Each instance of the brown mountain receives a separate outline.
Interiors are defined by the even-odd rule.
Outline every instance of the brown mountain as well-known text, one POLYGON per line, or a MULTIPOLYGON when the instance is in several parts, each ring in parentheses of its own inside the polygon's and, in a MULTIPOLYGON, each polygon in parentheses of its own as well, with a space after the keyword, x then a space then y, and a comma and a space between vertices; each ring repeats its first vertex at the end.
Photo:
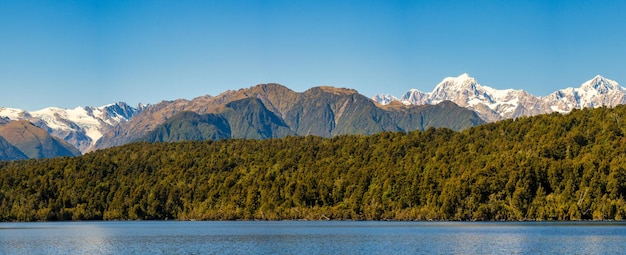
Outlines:
POLYGON ((429 127, 447 127, 458 130, 484 123, 474 112, 457 106, 450 102, 443 102, 438 105, 419 106, 389 105, 383 106, 351 89, 328 87, 316 87, 300 93, 278 84, 261 84, 250 88, 224 92, 217 96, 204 96, 189 100, 164 101, 147 107, 140 113, 127 122, 115 127, 113 131, 106 134, 96 143, 96 148, 105 148, 119 145, 138 140, 163 141, 183 140, 187 137, 198 139, 211 139, 211 137, 230 138, 250 138, 259 139, 283 137, 289 135, 313 135, 327 137, 345 134, 372 134, 384 131, 402 131, 423 130, 429 127), (194 127, 200 123, 204 128, 194 127), (211 114, 213 116, 197 116, 211 114))
POLYGON ((0 136, 0 160, 18 160, 27 159, 28 157, 16 147, 11 144, 5 139, 0 136))
POLYGON ((4 138, 9 143, 16 147, 29 158, 47 158, 59 156, 76 156, 82 154, 76 148, 60 139, 52 136, 44 130, 27 121, 22 120, 20 121, 13 121, 0 125, 0 136, 4 138))

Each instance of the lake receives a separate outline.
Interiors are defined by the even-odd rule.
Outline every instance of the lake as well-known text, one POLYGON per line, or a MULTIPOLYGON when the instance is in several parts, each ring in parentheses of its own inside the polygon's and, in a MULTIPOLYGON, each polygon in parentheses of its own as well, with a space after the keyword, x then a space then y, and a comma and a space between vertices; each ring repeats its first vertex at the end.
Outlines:
POLYGON ((131 221, 127 222, 56 222, 34 223, 0 223, 0 254, 620 254, 626 252, 626 222, 388 222, 354 221, 216 221, 202 222, 163 221, 131 221))

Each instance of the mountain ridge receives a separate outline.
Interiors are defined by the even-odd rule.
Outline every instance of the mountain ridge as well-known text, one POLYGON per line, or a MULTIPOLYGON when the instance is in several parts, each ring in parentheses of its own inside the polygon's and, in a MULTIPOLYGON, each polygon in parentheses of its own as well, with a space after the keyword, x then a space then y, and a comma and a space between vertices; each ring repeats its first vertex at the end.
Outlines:
MULTIPOLYGON (((0 125, 0 137, 2 137, 4 141, 8 142, 29 158, 33 158, 37 159, 42 158, 49 158, 59 156, 76 156, 81 155, 80 151, 67 142, 53 136, 43 129, 38 127, 32 123, 25 120, 20 120, 16 121, 13 121, 0 125)), ((11 160, 18 159, 23 159, 19 153, 12 151, 13 157, 7 159, 11 160)), ((7 149, 13 150, 11 147, 7 149)))
MULTIPOLYGON (((221 136, 230 132, 229 138, 251 138, 255 139, 278 138, 293 135, 331 137, 344 134, 371 134, 384 131, 401 131, 422 130, 428 127, 449 127, 457 130, 483 123, 474 112, 453 105, 431 106, 406 106, 402 108, 383 107, 352 89, 324 86, 311 88, 303 92, 296 92, 282 85, 270 83, 257 85, 246 89, 230 90, 216 96, 203 96, 188 100, 164 101, 156 105, 148 107, 128 122, 122 123, 96 143, 96 148, 101 149, 119 145, 138 140, 145 141, 147 137, 155 137, 153 130, 166 135, 170 141, 173 137, 197 137, 200 130, 189 125, 197 121, 198 116, 191 116, 189 121, 176 116, 185 112, 193 112, 200 115, 213 114, 226 120, 229 129, 216 129, 208 128, 224 126, 219 123, 206 122, 200 123, 205 127, 204 131, 211 129, 218 133, 206 133, 201 136, 221 136), (436 113, 445 109, 451 115, 438 117, 436 113), (177 119, 176 123, 168 123, 168 119, 177 119), (172 131, 171 126, 182 128, 172 131)), ((151 141, 160 141, 160 137, 151 141)))
POLYGON ((77 107, 73 109, 50 107, 31 112, 6 107, 0 108, 0 125, 17 121, 27 121, 77 148, 82 153, 141 140, 164 141, 195 139, 247 138, 256 139, 276 138, 292 135, 311 135, 330 137, 345 134, 371 134, 384 131, 409 131, 442 126, 458 130, 477 125, 484 121, 492 121, 555 112, 564 113, 576 109, 588 107, 613 106, 626 103, 626 90, 614 81, 598 75, 575 88, 560 89, 544 97, 536 97, 523 90, 507 89, 501 90, 482 85, 469 74, 465 73, 455 77, 445 77, 430 93, 412 89, 399 98, 389 95, 376 95, 370 99, 360 94, 355 89, 326 86, 311 87, 303 92, 296 92, 282 85, 274 83, 261 84, 236 90, 228 90, 216 96, 206 95, 190 99, 179 99, 134 107, 122 102, 96 107, 77 107), (471 113, 458 111, 457 106, 473 111, 480 120, 473 119, 471 113), (194 115, 176 115, 191 111, 194 115), (454 116, 462 116, 456 121, 454 116))
POLYGON ((460 106, 476 111, 483 120, 490 122, 506 119, 555 112, 565 113, 575 109, 581 109, 587 107, 614 106, 626 103, 626 90, 616 82, 599 75, 583 83, 577 88, 570 87, 558 90, 544 97, 535 96, 523 90, 509 89, 497 89, 479 84, 476 79, 465 73, 455 77, 447 77, 437 84, 431 92, 423 92, 416 89, 412 89, 405 93, 399 98, 388 94, 376 95, 371 98, 383 105, 388 104, 393 101, 398 101, 407 105, 416 105, 435 104, 444 100, 449 100, 460 106))
POLYGON ((83 153, 87 151, 91 150, 96 141, 101 138, 104 133, 121 122, 125 122, 142 110, 146 106, 140 105, 133 107, 123 102, 119 102, 98 107, 78 107, 71 109, 65 109, 57 107, 49 107, 35 111, 29 112, 24 110, 4 107, 0 108, 0 115, 11 121, 18 121, 23 120, 31 122, 36 126, 45 130, 52 135, 61 139, 71 144, 83 153))
POLYGON ((0 160, 19 160, 28 159, 28 156, 26 155, 18 148, 2 137, 0 135, 0 160))

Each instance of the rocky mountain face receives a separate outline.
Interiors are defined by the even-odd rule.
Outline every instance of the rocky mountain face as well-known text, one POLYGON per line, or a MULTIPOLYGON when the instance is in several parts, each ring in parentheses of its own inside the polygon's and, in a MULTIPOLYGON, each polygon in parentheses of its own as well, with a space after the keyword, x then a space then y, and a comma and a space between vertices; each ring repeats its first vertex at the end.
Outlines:
POLYGON ((614 81, 597 76, 578 87, 559 90, 544 97, 536 97, 522 90, 507 89, 499 90, 481 85, 466 73, 457 77, 447 77, 429 93, 411 89, 399 98, 389 95, 378 95, 371 100, 351 89, 328 87, 317 87, 298 93, 278 84, 262 84, 245 89, 227 91, 217 96, 208 95, 189 100, 164 101, 154 105, 133 107, 123 103, 119 103, 98 107, 79 107, 72 109, 64 109, 53 107, 31 112, 10 108, 0 108, 0 122, 3 132, 0 136, 0 159, 15 159, 78 155, 95 149, 111 147, 137 141, 170 141, 236 138, 261 139, 285 137, 291 135, 311 135, 330 137, 345 134, 371 134, 384 131, 402 131, 421 130, 431 127, 446 127, 457 130, 480 124, 484 122, 552 112, 568 112, 573 109, 589 107, 612 106, 626 103, 626 90, 614 81))
POLYGON ((4 124, 0 124, 0 136, 2 139, 0 142, 0 147, 4 149, 2 156, 9 160, 24 159, 24 156, 31 158, 47 158, 59 156, 77 156, 82 154, 74 146, 64 141, 49 134, 47 131, 36 126, 33 123, 23 120, 13 121, 4 124))
POLYGON ((277 84, 262 84, 246 89, 225 92, 217 96, 205 96, 189 100, 180 100, 164 102, 147 107, 129 121, 122 123, 106 134, 97 143, 95 148, 105 148, 119 145, 134 141, 177 141, 191 138, 199 140, 217 138, 245 138, 256 139, 277 138, 293 135, 313 135, 327 137, 345 134, 371 134, 384 131, 400 131, 421 130, 431 127, 447 127, 458 130, 484 123, 474 112, 457 106, 449 101, 437 105, 419 106, 410 106, 399 104, 380 105, 350 89, 327 87, 316 87, 301 93, 296 92, 277 84))
POLYGON ((544 102, 550 102, 550 110, 557 112, 568 112, 574 109, 589 108, 594 108, 604 106, 611 107, 626 103, 626 90, 613 80, 610 80, 598 75, 592 79, 584 83, 578 88, 569 88, 560 90, 550 94, 543 98, 544 102))
POLYGON ((103 134, 108 132, 112 128, 123 122, 127 121, 142 110, 144 106, 133 107, 121 102, 99 107, 79 107, 72 109, 64 109, 55 107, 51 107, 32 112, 28 112, 23 110, 10 108, 0 108, 0 115, 8 120, 24 120, 32 123, 36 126, 43 129, 55 137, 57 137, 74 146, 83 153, 93 149, 95 142, 101 138, 103 134))
POLYGON ((21 160, 29 158, 21 151, 21 150, 10 143, 5 139, 2 137, 0 137, 0 160, 21 160))
POLYGON ((0 155, 0 159, 5 158, 15 159, 78 155, 95 149, 111 147, 137 141, 163 142, 233 138, 258 139, 279 138, 292 135, 311 135, 330 137, 345 134, 372 134, 384 131, 402 131, 423 130, 429 127, 446 127, 459 130, 483 123, 482 119, 474 112, 456 105, 452 102, 441 100, 432 105, 417 106, 392 103, 381 105, 351 89, 328 87, 315 87, 299 94, 279 84, 261 84, 250 88, 224 92, 217 96, 203 96, 190 100, 163 101, 155 105, 132 107, 123 102, 99 107, 80 107, 69 109, 53 107, 31 112, 10 108, 0 108, 0 123, 3 127, 0 144, 7 156, 0 155))
POLYGON ((451 101, 462 107, 476 111, 482 119, 489 122, 511 118, 556 112, 564 113, 576 109, 605 106, 611 107, 626 103, 626 91, 617 82, 598 76, 584 83, 578 88, 570 88, 559 90, 544 97, 533 96, 525 91, 511 89, 499 90, 480 85, 475 79, 466 74, 455 77, 447 77, 429 93, 422 92, 414 89, 409 91, 399 98, 389 95, 379 95, 371 98, 381 104, 388 104, 396 101, 408 105, 417 105, 436 104, 445 100, 451 101))
POLYGON ((208 114, 202 115, 192 112, 182 112, 170 118, 143 137, 140 141, 159 142, 172 142, 186 140, 216 140, 229 138, 232 134, 230 127, 227 121, 224 117, 214 114, 208 114))

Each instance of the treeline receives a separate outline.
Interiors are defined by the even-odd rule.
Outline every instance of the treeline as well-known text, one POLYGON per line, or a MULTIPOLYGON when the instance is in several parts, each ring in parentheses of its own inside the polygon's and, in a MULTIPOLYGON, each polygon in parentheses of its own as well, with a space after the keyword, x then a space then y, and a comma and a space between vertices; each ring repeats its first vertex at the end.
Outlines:
POLYGON ((567 115, 555 114, 528 117, 488 124, 458 132, 447 129, 432 129, 407 133, 382 133, 370 136, 340 136, 328 139, 313 136, 263 140, 232 140, 167 143, 137 143, 95 152, 83 156, 11 162, 0 162, 0 221, 177 219, 181 220, 290 219, 420 220, 622 220, 626 215, 626 128, 626 106, 611 109, 605 108, 576 110, 567 115))

